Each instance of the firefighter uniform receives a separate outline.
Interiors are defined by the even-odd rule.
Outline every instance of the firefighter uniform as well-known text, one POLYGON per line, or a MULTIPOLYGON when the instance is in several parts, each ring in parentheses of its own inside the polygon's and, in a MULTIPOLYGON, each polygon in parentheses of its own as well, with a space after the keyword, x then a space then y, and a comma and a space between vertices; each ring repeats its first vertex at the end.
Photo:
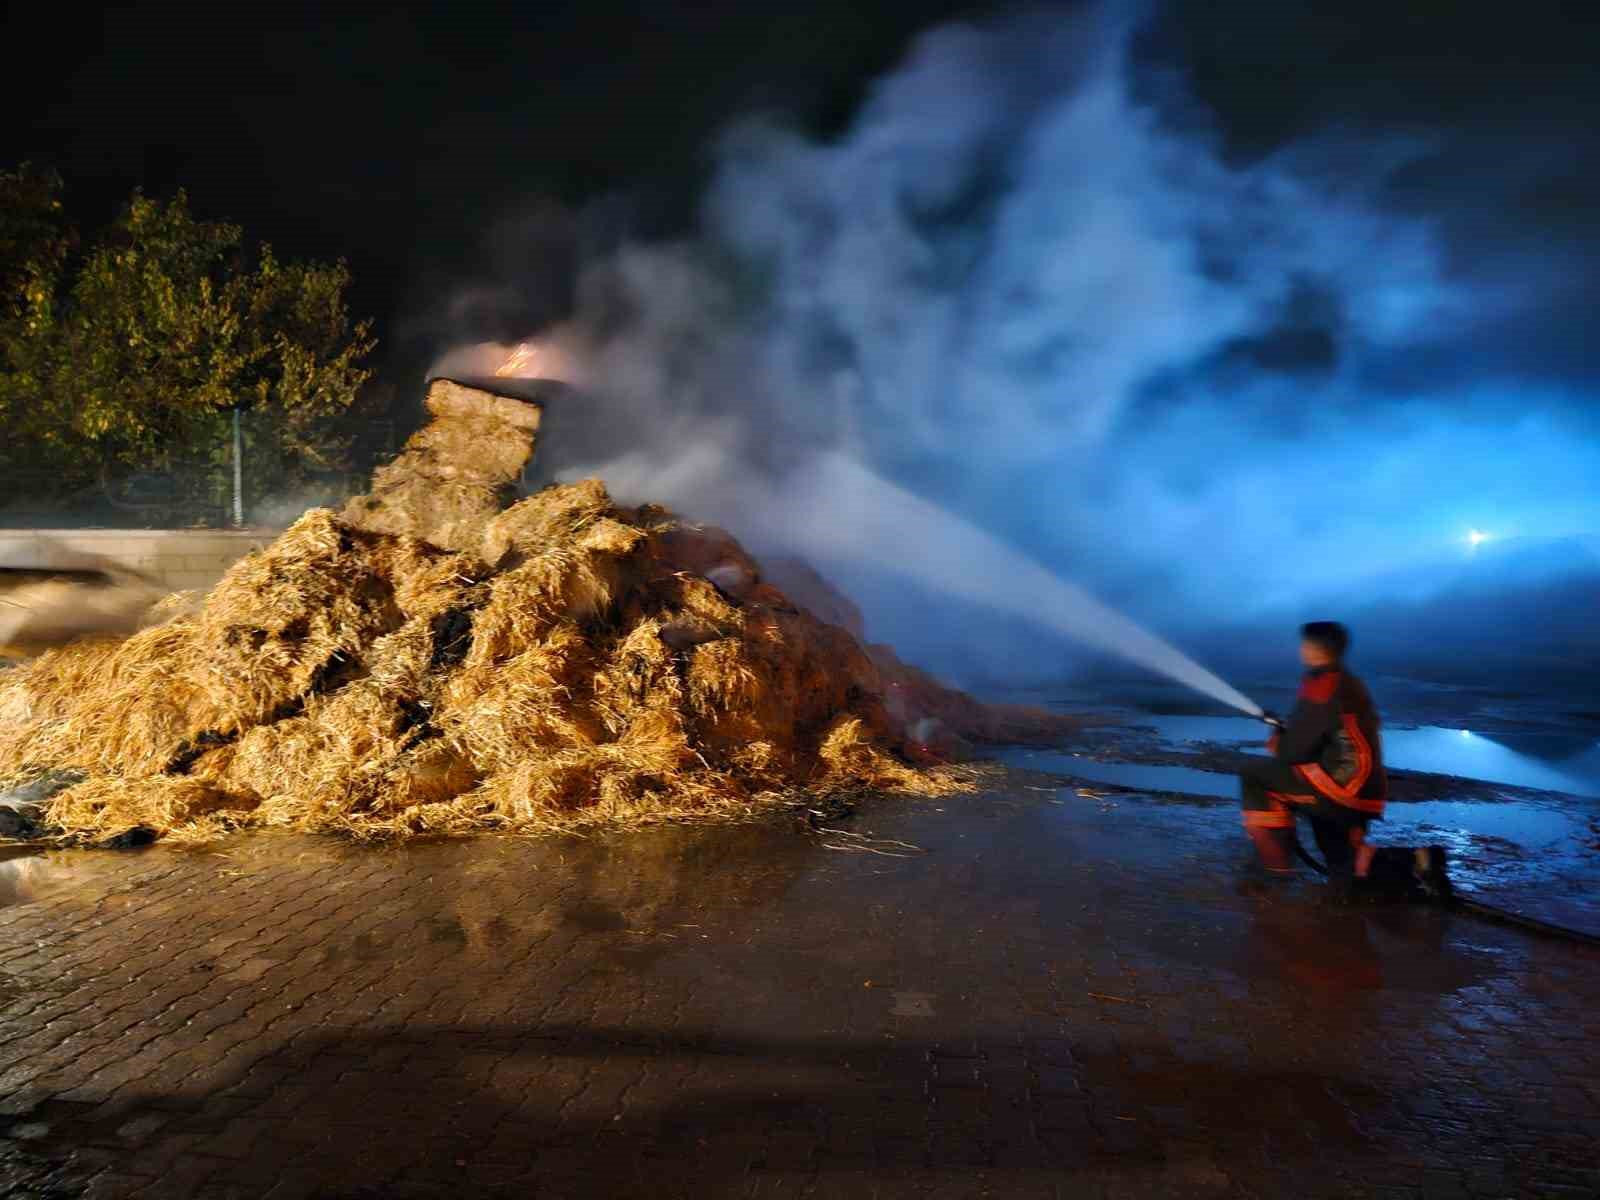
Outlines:
POLYGON ((1382 760, 1379 714, 1365 685, 1341 665, 1311 669, 1303 678, 1295 708, 1273 743, 1273 757, 1250 762, 1241 773, 1241 800, 1244 824, 1269 871, 1290 870, 1296 815, 1306 815, 1331 873, 1348 875, 1368 822, 1382 817, 1388 787, 1382 760))

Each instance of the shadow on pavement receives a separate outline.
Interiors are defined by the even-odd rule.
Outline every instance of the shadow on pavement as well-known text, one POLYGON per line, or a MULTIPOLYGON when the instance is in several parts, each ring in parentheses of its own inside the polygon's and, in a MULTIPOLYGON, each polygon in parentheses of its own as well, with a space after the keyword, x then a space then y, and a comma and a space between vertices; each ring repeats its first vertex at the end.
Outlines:
POLYGON ((385 1030, 368 1036, 332 1033, 298 1039, 204 1097, 134 1094, 98 1109, 55 1102, 28 1116, 41 1166, 56 1161, 63 1184, 76 1166, 154 1182, 153 1195, 303 1195, 365 1197, 441 1194, 718 1196, 785 1194, 781 1181, 830 1179, 837 1194, 873 1195, 884 1181, 967 1180, 966 1187, 1039 1185, 1048 1196, 1066 1172, 1140 1196, 1145 1185, 1201 1196, 1229 1194, 1229 1158, 1261 1150, 1264 1137, 1349 1149, 1360 1142, 1360 1110, 1379 1098, 1356 1080, 1300 1071, 1265 1072, 1175 1057, 1167 1047, 1015 1038, 928 1045, 850 1038, 790 1039, 692 1031, 562 1025, 510 1028, 385 1030))

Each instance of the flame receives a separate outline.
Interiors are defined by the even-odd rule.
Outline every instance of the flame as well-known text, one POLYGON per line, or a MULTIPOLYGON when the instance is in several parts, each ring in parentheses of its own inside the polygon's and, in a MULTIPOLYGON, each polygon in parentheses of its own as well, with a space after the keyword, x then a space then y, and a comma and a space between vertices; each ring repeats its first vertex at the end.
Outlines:
POLYGON ((524 341, 516 345, 494 373, 498 377, 508 377, 513 376, 522 377, 534 374, 530 367, 540 358, 540 348, 532 343, 524 341))
POLYGON ((510 347, 509 351, 494 343, 484 344, 498 356, 504 356, 494 371, 494 376, 506 378, 555 380, 571 384, 580 384, 582 377, 580 364, 569 344, 558 336, 541 336, 536 339, 524 340, 510 347))

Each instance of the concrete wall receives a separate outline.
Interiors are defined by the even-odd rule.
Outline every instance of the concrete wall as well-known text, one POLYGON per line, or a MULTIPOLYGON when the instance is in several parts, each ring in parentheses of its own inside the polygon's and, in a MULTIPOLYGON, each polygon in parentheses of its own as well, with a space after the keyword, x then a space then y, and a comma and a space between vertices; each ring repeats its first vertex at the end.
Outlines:
POLYGON ((48 570, 89 569, 108 563, 136 571, 173 590, 209 588, 235 560, 277 538, 277 530, 224 530, 0 529, 0 566, 48 570))

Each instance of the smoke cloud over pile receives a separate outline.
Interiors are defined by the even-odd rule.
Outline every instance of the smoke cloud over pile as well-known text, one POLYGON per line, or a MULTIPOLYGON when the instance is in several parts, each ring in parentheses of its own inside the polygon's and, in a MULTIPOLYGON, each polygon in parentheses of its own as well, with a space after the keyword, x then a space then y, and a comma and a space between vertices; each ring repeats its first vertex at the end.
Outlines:
MULTIPOLYGON (((1328 615, 1318 607, 1394 595, 1416 602, 1456 579, 1472 527, 1504 540, 1569 538, 1600 528, 1600 455, 1585 383, 1544 368, 1526 333, 1559 298, 1559 265, 1506 237, 1484 254, 1486 190, 1458 202, 1439 188, 1406 188, 1453 151, 1430 138, 1331 133, 1246 163, 1226 161, 1206 115, 1185 98, 1177 74, 1140 62, 1136 28, 1107 7, 933 30, 877 85, 843 136, 821 144, 767 120, 744 121, 723 136, 693 239, 609 246, 582 267, 573 319, 537 334, 528 374, 559 373, 583 385, 583 402, 550 414, 544 463, 563 478, 597 472, 622 499, 659 499, 765 546, 797 550, 840 577, 866 604, 870 631, 950 668, 1053 671, 1063 659, 1037 646, 1038 624, 1062 631, 1034 562, 1162 628, 1192 639, 1226 624, 1328 615)), ((505 348, 462 348, 438 366, 444 371, 496 366, 505 348)))

